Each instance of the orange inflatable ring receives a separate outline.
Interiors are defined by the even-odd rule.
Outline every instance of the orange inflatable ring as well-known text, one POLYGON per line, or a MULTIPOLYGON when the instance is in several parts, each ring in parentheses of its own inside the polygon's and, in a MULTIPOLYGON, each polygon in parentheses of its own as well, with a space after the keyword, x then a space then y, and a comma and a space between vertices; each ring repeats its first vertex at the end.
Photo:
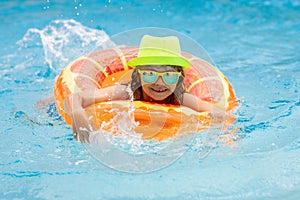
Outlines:
MULTIPOLYGON (((212 123, 211 117, 205 112, 199 113, 183 106, 154 104, 148 102, 136 101, 133 102, 129 101, 111 101, 94 104, 85 109, 95 130, 101 128, 117 134, 118 130, 112 128, 113 124, 108 122, 117 114, 116 112, 128 111, 129 107, 134 106, 134 119, 140 124, 135 128, 135 132, 143 134, 143 138, 149 139, 164 140, 180 133, 198 132, 209 127, 212 123), (106 127, 102 126, 105 121, 106 127)), ((70 63, 60 74, 55 82, 54 89, 54 95, 58 111, 67 124, 71 125, 72 121, 65 109, 64 104, 64 99, 72 93, 98 88, 102 88, 114 85, 119 82, 129 82, 131 78, 132 69, 127 65, 127 61, 137 56, 138 51, 138 47, 121 47, 117 48, 98 51, 79 58, 70 63)), ((224 122, 226 126, 233 123, 235 119, 230 113, 237 106, 237 102, 233 88, 225 76, 216 68, 207 62, 201 59, 187 53, 181 53, 192 65, 184 71, 185 75, 184 83, 187 91, 205 101, 212 103, 217 107, 226 111, 227 115, 224 122)))

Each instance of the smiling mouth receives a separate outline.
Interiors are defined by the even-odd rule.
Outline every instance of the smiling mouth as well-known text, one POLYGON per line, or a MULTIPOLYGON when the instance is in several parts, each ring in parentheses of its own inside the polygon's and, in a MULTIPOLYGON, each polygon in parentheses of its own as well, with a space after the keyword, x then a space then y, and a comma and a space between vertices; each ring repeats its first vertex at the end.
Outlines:
POLYGON ((167 91, 168 89, 167 88, 161 89, 150 88, 152 89, 152 90, 158 93, 162 93, 167 91))

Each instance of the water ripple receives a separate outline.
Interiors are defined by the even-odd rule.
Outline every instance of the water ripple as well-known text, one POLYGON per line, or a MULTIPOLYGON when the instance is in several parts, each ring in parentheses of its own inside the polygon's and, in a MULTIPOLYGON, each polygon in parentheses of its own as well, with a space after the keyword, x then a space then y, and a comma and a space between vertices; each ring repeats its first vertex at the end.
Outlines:
POLYGON ((81 174, 85 174, 88 172, 84 171, 69 171, 65 172, 61 171, 56 172, 38 171, 17 171, 15 172, 0 172, 0 175, 12 177, 18 178, 33 177, 39 177, 43 175, 56 176, 68 175, 81 174))

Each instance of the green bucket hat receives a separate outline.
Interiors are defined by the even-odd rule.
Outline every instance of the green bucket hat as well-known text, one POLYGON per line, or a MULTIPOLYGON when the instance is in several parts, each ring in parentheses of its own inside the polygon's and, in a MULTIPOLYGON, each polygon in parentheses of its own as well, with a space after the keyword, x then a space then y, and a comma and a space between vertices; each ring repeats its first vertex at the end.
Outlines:
POLYGON ((184 69, 190 66, 190 62, 181 56, 181 51, 179 42, 178 38, 174 36, 162 37, 156 37, 145 35, 142 39, 140 45, 138 55, 136 58, 129 60, 127 64, 131 67, 134 67, 142 65, 171 65, 180 66, 184 69))

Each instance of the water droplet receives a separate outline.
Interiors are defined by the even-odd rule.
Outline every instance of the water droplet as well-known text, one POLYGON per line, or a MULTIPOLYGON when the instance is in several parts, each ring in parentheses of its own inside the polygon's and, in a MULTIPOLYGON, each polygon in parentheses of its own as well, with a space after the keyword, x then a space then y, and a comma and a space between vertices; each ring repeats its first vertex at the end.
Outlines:
POLYGON ((277 145, 274 143, 272 143, 271 146, 273 146, 273 147, 277 145))

